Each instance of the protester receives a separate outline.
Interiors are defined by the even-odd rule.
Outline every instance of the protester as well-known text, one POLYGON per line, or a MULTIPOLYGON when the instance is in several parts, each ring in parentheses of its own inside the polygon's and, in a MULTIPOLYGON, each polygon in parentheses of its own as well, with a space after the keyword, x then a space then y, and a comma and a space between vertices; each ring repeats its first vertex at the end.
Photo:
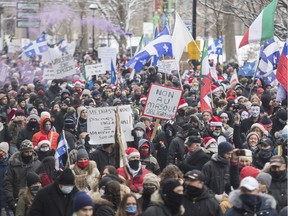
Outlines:
POLYGON ((74 197, 73 206, 73 212, 74 212, 72 216, 92 216, 93 214, 93 209, 94 205, 93 201, 89 195, 84 192, 77 192, 74 197))
POLYGON ((127 193, 129 194, 125 194, 121 201, 118 209, 116 213, 116 216, 137 216, 141 214, 141 208, 138 201, 137 200, 135 194, 131 193, 127 193))

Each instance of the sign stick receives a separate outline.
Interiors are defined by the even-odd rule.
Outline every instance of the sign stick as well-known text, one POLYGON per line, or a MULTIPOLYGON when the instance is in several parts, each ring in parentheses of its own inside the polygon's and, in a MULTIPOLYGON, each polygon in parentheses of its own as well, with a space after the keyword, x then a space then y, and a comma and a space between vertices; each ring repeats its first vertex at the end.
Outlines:
POLYGON ((150 139, 151 143, 156 135, 156 131, 157 132, 159 126, 160 120, 158 117, 155 122, 155 123, 152 134, 150 139))

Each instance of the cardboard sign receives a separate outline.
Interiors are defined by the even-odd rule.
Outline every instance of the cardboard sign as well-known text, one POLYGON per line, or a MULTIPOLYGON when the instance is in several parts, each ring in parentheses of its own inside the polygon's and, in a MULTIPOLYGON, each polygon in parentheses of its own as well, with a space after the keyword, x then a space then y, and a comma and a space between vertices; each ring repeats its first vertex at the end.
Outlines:
POLYGON ((56 79, 55 78, 55 72, 53 68, 44 68, 43 73, 43 79, 50 80, 56 79))
POLYGON ((148 116, 165 120, 174 119, 174 118, 176 114, 179 102, 181 98, 182 93, 182 89, 175 89, 155 84, 152 84, 150 88, 149 94, 148 96, 146 105, 142 114, 148 116))
POLYGON ((87 78, 91 78, 92 74, 93 75, 105 74, 106 73, 105 69, 105 65, 101 63, 97 64, 85 65, 85 69, 86 75, 87 78))
MULTIPOLYGON (((99 108, 88 108, 87 130, 89 134, 90 138, 89 144, 93 145, 108 144, 115 142, 115 132, 116 122, 115 111, 115 107, 103 107, 99 108)), ((126 141, 133 141, 134 137, 130 134, 133 128, 132 111, 129 105, 119 106, 120 125, 126 139, 126 141)))
POLYGON ((99 47, 98 50, 98 56, 101 60, 101 63, 105 65, 105 69, 106 71, 110 71, 111 69, 111 58, 113 62, 113 65, 116 65, 116 61, 117 53, 116 48, 104 47, 99 47))
POLYGON ((55 78, 65 78, 63 77, 74 75, 76 72, 74 60, 73 56, 70 54, 66 55, 58 58, 56 58, 52 61, 54 72, 55 70, 55 78))
POLYGON ((166 73, 170 74, 171 72, 176 70, 177 71, 179 70, 179 66, 176 60, 174 59, 170 59, 172 60, 166 60, 158 61, 157 65, 158 69, 158 72, 162 73, 166 73))

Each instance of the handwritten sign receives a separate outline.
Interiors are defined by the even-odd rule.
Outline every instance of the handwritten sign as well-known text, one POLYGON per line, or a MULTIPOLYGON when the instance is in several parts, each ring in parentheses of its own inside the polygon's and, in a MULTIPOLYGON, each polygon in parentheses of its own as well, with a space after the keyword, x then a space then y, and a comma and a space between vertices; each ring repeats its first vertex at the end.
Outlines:
POLYGON ((117 53, 116 48, 104 47, 99 47, 98 50, 98 56, 101 60, 101 63, 105 65, 105 70, 110 71, 111 69, 111 58, 112 60, 114 65, 116 65, 116 61, 117 53))
POLYGON ((170 60, 166 60, 158 61, 157 65, 158 67, 158 72, 163 73, 169 73, 167 74, 171 73, 171 72, 176 70, 176 72, 179 68, 179 66, 176 60, 172 59, 170 60))
POLYGON ((106 73, 105 69, 105 65, 101 63, 97 64, 85 65, 85 69, 86 75, 87 78, 92 76, 93 75, 105 74, 106 73))
POLYGON ((68 76, 70 76, 76 73, 74 59, 72 55, 70 54, 66 55, 58 58, 56 58, 52 61, 54 72, 55 70, 55 78, 62 78, 68 76))
POLYGON ((182 93, 182 90, 178 89, 175 89, 155 84, 151 84, 150 91, 148 96, 146 105, 142 114, 148 116, 165 120, 174 119, 182 93))
POLYGON ((43 79, 50 80, 55 79, 55 72, 53 68, 44 68, 43 75, 43 79))
MULTIPOLYGON (((88 109, 87 129, 90 137, 90 141, 89 142, 91 145, 108 144, 115 142, 115 130, 116 122, 115 111, 115 107, 103 107, 99 108, 92 108, 88 109)), ((133 141, 134 137, 130 134, 133 128, 132 111, 129 105, 119 106, 120 125, 125 137, 126 141, 133 141)))

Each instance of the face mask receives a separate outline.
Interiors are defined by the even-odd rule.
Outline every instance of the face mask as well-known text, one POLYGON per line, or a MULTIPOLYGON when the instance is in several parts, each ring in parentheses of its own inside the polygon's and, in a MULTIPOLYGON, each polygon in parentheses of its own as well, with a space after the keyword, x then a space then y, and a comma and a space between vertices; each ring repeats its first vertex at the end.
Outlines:
POLYGON ((179 116, 184 116, 185 114, 185 110, 179 109, 178 112, 179 116))
POLYGON ((165 132, 167 136, 172 137, 173 135, 173 131, 170 129, 166 129, 165 132))
POLYGON ((193 90, 197 91, 198 89, 198 87, 192 87, 192 91, 193 90))
POLYGON ((283 171, 270 171, 270 175, 272 176, 272 179, 277 180, 281 180, 282 178, 286 176, 286 171, 285 170, 283 171))
POLYGON ((22 156, 22 159, 23 163, 27 164, 32 160, 33 156, 32 155, 30 156, 22 156))
POLYGON ((105 194, 105 190, 104 189, 100 189, 99 192, 101 196, 101 197, 105 194))
POLYGON ((248 118, 249 117, 247 112, 244 112, 244 110, 241 114, 241 117, 240 118, 242 122, 243 120, 248 118))
POLYGON ((31 185, 30 190, 34 197, 35 197, 38 192, 41 188, 41 186, 32 186, 31 185))
POLYGON ((128 162, 131 169, 136 170, 138 170, 139 166, 139 160, 132 160, 128 162))
POLYGON ((138 138, 143 136, 144 134, 144 132, 139 130, 137 130, 136 132, 135 130, 136 136, 137 138, 138 136, 138 138))
POLYGON ((208 149, 210 151, 214 153, 217 153, 218 152, 218 148, 217 144, 211 144, 208 149))
POLYGON ((49 125, 45 125, 44 128, 44 130, 48 132, 49 131, 51 130, 51 126, 49 125))
POLYGON ((220 132, 217 132, 213 131, 212 135, 213 133, 213 137, 214 136, 218 137, 220 134, 220 132))
POLYGON ((254 206, 258 204, 259 202, 259 196, 255 195, 247 194, 242 194, 241 196, 240 194, 240 199, 241 199, 243 203, 249 206, 254 206))
POLYGON ((51 149, 48 147, 42 147, 41 146, 40 151, 45 152, 49 151, 51 149))
POLYGON ((194 198, 195 197, 199 197, 202 193, 204 189, 205 188, 199 188, 192 186, 186 185, 186 187, 185 185, 186 191, 189 196, 194 198))
POLYGON ((145 195, 151 195, 156 189, 156 187, 149 187, 145 186, 147 187, 143 187, 143 191, 142 194, 145 195))
POLYGON ((174 192, 173 190, 172 192, 170 192, 165 195, 163 195, 163 199, 167 207, 168 206, 169 206, 171 211, 172 211, 173 214, 177 214, 179 212, 181 204, 182 204, 183 196, 183 194, 179 194, 174 192))
POLYGON ((127 205, 126 208, 126 212, 129 213, 136 213, 137 211, 137 206, 133 205, 127 205))
POLYGON ((250 113, 251 111, 251 115, 254 117, 258 117, 260 113, 260 107, 252 107, 250 113))
POLYGON ((259 156, 260 158, 269 160, 272 155, 272 151, 270 149, 266 150, 261 149, 259 152, 259 156))
POLYGON ((146 156, 149 154, 149 149, 144 149, 146 150, 142 150, 141 149, 140 154, 145 157, 146 156))
POLYGON ((87 161, 83 161, 79 162, 81 161, 77 162, 77 164, 78 166, 83 169, 87 167, 89 164, 89 160, 85 160, 87 161))
POLYGON ((81 144, 84 145, 85 145, 85 140, 83 139, 81 139, 81 144))
POLYGON ((60 189, 64 194, 68 194, 71 193, 72 189, 73 191, 74 186, 67 186, 63 185, 60 189))
POLYGON ((33 128, 35 128, 38 124, 38 122, 30 122, 27 124, 33 128))

